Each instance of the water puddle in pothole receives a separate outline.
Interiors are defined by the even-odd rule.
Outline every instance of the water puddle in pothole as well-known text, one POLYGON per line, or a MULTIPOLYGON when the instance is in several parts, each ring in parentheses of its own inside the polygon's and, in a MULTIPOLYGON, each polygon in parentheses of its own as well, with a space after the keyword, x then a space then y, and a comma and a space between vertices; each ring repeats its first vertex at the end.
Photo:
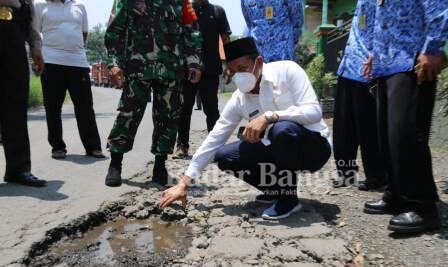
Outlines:
POLYGON ((146 220, 131 220, 121 217, 113 221, 99 226, 84 234, 82 238, 62 241, 56 244, 50 249, 50 253, 61 258, 76 254, 89 257, 89 262, 104 263, 108 263, 112 262, 117 258, 153 256, 160 258, 170 258, 185 255, 191 245, 192 240, 192 236, 188 227, 180 224, 167 222, 154 218, 146 220))

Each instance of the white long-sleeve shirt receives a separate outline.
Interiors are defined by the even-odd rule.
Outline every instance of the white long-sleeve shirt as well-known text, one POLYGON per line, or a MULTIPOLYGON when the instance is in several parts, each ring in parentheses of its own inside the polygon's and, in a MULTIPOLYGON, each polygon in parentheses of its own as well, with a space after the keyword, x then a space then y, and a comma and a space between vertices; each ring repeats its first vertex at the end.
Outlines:
POLYGON ((278 115, 280 120, 287 120, 295 122, 314 132, 318 132, 330 142, 331 134, 326 124, 323 120, 321 107, 314 90, 304 70, 294 62, 290 61, 279 61, 263 65, 262 78, 260 85, 260 91, 258 95, 241 93, 239 90, 235 91, 223 111, 213 130, 209 134, 198 150, 195 153, 185 175, 193 179, 198 179, 205 168, 213 159, 217 150, 225 144, 242 120, 245 119, 249 121, 269 111, 273 111, 278 115))

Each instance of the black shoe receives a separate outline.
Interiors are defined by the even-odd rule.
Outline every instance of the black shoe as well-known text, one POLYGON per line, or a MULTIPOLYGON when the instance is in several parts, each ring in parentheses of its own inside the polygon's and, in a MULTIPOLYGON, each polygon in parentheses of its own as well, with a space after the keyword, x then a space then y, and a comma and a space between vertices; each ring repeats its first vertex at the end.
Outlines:
POLYGON ((406 234, 418 233, 435 230, 440 227, 440 221, 437 210, 431 213, 421 213, 413 211, 410 212, 402 213, 392 218, 389 223, 388 229, 394 232, 399 233, 408 233, 406 234))
POLYGON ((370 181, 366 180, 367 181, 363 181, 359 182, 359 184, 358 189, 362 191, 366 191, 380 189, 386 186, 387 184, 387 182, 383 180, 370 181))
POLYGON ((159 185, 166 186, 168 185, 168 172, 165 165, 166 158, 162 157, 158 158, 157 156, 156 158, 153 170, 153 176, 152 181, 159 184, 159 185))
POLYGON ((118 169, 113 167, 109 167, 107 175, 105 181, 105 185, 111 187, 118 187, 122 185, 122 183, 121 170, 118 169))
POLYGON ((51 155, 52 158, 55 159, 65 159, 67 155, 67 151, 64 149, 55 149, 57 150, 52 150, 51 155))
POLYGON ((5 182, 10 183, 14 183, 28 186, 37 187, 41 187, 45 186, 47 182, 46 181, 35 176, 31 173, 30 172, 26 172, 21 174, 15 175, 8 175, 4 177, 5 182))
POLYGON ((267 194, 259 194, 261 195, 257 195, 255 199, 255 202, 265 204, 273 204, 276 200, 277 198, 271 195, 267 194))
POLYGON ((387 202, 383 200, 379 200, 377 201, 370 201, 365 203, 364 206, 364 213, 369 214, 379 214, 377 215, 386 214, 394 214, 398 212, 398 206, 393 203, 387 202))

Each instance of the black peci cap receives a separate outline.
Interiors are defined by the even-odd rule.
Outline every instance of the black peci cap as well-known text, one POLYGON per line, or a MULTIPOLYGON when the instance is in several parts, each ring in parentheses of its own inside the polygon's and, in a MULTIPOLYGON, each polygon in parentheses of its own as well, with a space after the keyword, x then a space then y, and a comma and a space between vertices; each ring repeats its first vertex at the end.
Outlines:
POLYGON ((259 54, 255 41, 252 37, 249 37, 245 38, 239 39, 229 43, 224 46, 225 54, 227 62, 229 62, 233 60, 244 56, 248 56, 256 54, 259 54))

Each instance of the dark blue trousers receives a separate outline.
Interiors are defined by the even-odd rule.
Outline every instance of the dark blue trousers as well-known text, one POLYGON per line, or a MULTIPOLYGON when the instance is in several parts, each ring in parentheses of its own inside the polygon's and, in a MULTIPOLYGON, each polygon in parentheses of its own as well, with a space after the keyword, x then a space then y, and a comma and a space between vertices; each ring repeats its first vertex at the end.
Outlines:
POLYGON ((254 144, 242 141, 235 142, 223 146, 216 152, 215 159, 219 168, 224 171, 231 171, 234 175, 267 194, 280 197, 297 197, 297 179, 296 172, 303 171, 315 172, 321 169, 327 162, 331 154, 331 147, 327 140, 318 133, 313 132, 294 122, 290 121, 281 121, 274 124, 270 130, 268 136, 272 145, 266 146, 261 142, 254 144))

